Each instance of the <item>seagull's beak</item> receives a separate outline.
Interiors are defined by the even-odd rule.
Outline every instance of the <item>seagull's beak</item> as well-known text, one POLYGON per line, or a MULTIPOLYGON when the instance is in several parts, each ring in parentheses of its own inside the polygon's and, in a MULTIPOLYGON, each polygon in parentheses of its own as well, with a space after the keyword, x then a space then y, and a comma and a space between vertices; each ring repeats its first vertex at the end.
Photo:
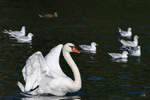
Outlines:
POLYGON ((74 46, 72 49, 72 51, 76 53, 80 53, 79 49, 78 51, 74 46))

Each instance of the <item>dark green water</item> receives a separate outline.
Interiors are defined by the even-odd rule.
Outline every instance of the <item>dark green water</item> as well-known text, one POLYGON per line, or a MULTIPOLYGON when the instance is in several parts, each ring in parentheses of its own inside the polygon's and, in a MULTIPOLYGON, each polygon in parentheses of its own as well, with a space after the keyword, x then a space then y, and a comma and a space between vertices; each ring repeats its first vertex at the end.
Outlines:
MULTIPOLYGON (((80 44, 90 44, 93 40, 100 45, 97 48, 97 53, 93 55, 84 53, 78 54, 72 54, 72 56, 79 68, 82 78, 82 88, 79 92, 72 94, 68 94, 69 96, 74 95, 79 96, 83 100, 148 100, 150 97, 150 64, 149 60, 150 56, 150 19, 149 21, 150 14, 149 12, 150 8, 149 6, 150 4, 148 0, 140 0, 132 1, 126 0, 122 1, 118 0, 103 0, 87 1, 75 0, 77 1, 58 0, 54 1, 50 0, 1 0, 0 3, 0 71, 0 99, 5 100, 59 100, 60 98, 45 97, 33 98, 24 98, 18 94, 20 91, 16 84, 18 80, 19 81, 23 81, 22 74, 21 72, 27 58, 33 53, 39 50, 45 55, 49 52, 50 49, 61 43, 73 42, 77 46, 80 44), (139 58, 133 57, 129 57, 128 62, 126 63, 119 63, 113 62, 106 52, 119 52, 120 44, 118 41, 119 38, 118 27, 122 27, 124 30, 128 27, 132 27, 134 36, 136 33, 139 37, 139 43, 142 48, 142 56, 139 58), (4 29, 20 30, 22 25, 26 25, 27 32, 32 32, 34 35, 32 45, 26 44, 19 44, 14 40, 10 39, 8 35, 3 33, 4 29), (46 18, 41 19, 38 16, 39 13, 53 13, 54 11, 58 12, 59 17, 50 19, 46 18)), ((72 77, 72 73, 63 58, 61 56, 60 60, 63 71, 69 76, 72 77)))

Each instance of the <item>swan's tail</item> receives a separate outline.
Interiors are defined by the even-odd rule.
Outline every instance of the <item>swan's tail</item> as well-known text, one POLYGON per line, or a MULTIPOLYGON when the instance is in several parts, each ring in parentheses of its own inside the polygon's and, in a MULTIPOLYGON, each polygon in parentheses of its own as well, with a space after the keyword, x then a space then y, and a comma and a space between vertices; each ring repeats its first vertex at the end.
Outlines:
POLYGON ((20 82, 17 83, 17 84, 21 91, 24 92, 25 92, 25 88, 23 84, 20 82))

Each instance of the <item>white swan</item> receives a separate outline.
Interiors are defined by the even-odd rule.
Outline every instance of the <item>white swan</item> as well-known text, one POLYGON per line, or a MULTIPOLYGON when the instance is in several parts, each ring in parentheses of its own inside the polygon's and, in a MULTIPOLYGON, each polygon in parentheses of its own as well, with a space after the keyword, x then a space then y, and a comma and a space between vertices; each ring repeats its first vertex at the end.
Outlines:
POLYGON ((21 43, 31 43, 32 39, 33 36, 35 36, 31 33, 30 33, 26 36, 16 37, 17 41, 21 43))
POLYGON ((121 52, 123 53, 108 53, 111 57, 115 59, 122 58, 128 58, 128 52, 126 51, 121 52))
POLYGON ((141 46, 135 46, 137 47, 128 48, 128 50, 130 54, 130 55, 135 56, 141 56, 141 46))
POLYGON ((132 35, 132 28, 130 26, 127 31, 121 30, 123 29, 119 28, 118 27, 120 35, 123 37, 131 37, 132 35))
POLYGON ((75 92, 81 89, 81 80, 80 73, 77 67, 77 66, 70 55, 70 51, 71 52, 81 53, 76 49, 75 50, 74 44, 70 43, 68 43, 63 46, 62 44, 61 44, 55 47, 47 54, 45 58, 43 57, 42 53, 38 51, 28 58, 27 62, 22 71, 25 82, 25 87, 22 83, 18 82, 18 85, 22 92, 29 94, 35 95, 46 94, 52 94, 58 96, 64 96, 66 93, 71 92, 75 92), (62 50, 64 58, 72 70, 74 77, 75 80, 73 80, 66 75, 64 73, 61 68, 59 64, 59 58, 61 51, 62 50))
POLYGON ((25 26, 22 26, 21 30, 19 31, 6 30, 4 30, 4 33, 6 33, 10 35, 12 37, 18 37, 25 36, 26 32, 25 34, 25 26))
POLYGON ((120 40, 121 44, 125 47, 134 47, 138 46, 138 38, 139 38, 136 34, 133 39, 133 41, 127 41, 122 39, 120 40))
POLYGON ((79 45, 79 46, 82 50, 89 51, 96 52, 96 48, 97 44, 94 42, 92 42, 91 45, 79 45))

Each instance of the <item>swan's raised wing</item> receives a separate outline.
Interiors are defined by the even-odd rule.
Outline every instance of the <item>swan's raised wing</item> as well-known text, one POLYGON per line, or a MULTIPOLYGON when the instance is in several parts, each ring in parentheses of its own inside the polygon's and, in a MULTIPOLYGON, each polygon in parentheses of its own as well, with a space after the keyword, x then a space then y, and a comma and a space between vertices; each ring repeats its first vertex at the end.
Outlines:
POLYGON ((48 67, 43 56, 41 52, 37 51, 39 52, 37 52, 30 56, 26 62, 26 64, 23 69, 22 71, 25 82, 26 82, 25 87, 25 91, 30 91, 30 90, 35 88, 41 83, 39 83, 42 78, 46 72, 47 67, 48 67))
POLYGON ((50 66, 46 69, 48 72, 48 77, 49 75, 49 74, 53 76, 53 77, 66 76, 63 72, 60 66, 59 61, 60 54, 63 47, 63 45, 61 44, 59 45, 55 46, 57 47, 52 48, 50 52, 45 56, 45 60, 48 66, 50 66))

